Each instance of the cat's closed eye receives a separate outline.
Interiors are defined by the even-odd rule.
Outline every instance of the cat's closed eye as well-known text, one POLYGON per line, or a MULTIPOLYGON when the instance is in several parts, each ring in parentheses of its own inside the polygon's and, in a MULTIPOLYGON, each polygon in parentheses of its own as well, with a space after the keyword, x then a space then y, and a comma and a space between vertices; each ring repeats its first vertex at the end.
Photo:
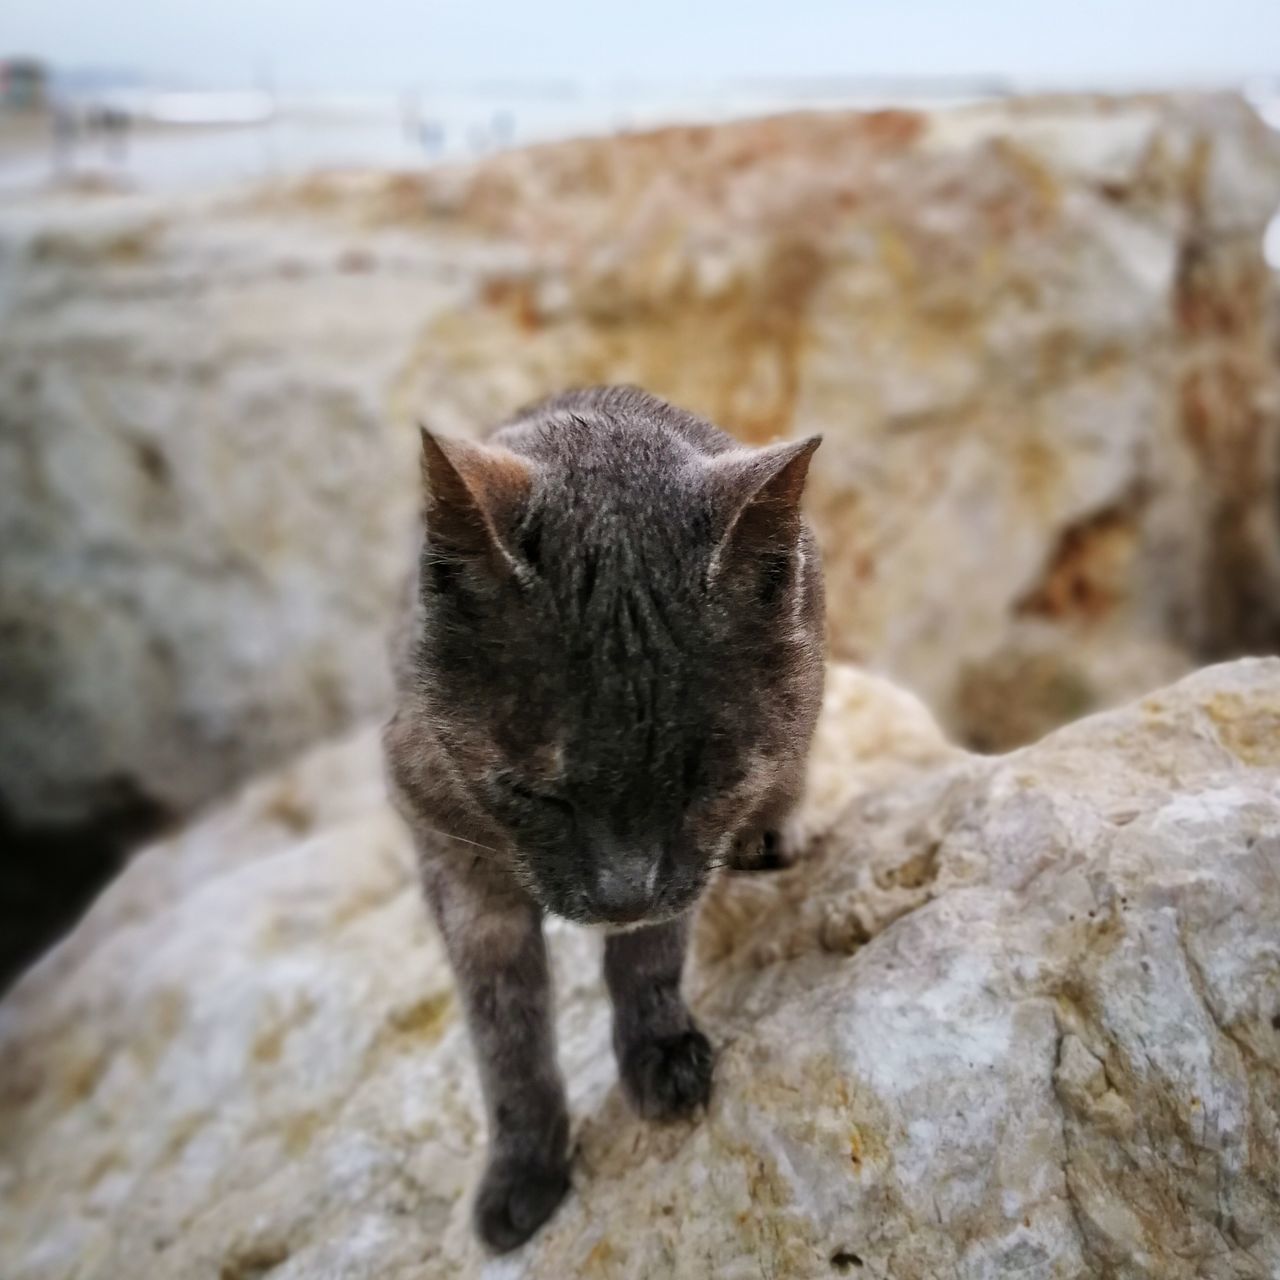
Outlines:
POLYGON ((503 776, 495 781, 495 789, 500 798, 510 807, 537 811, 567 819, 573 816, 573 804, 562 796, 537 785, 531 785, 519 779, 503 776))

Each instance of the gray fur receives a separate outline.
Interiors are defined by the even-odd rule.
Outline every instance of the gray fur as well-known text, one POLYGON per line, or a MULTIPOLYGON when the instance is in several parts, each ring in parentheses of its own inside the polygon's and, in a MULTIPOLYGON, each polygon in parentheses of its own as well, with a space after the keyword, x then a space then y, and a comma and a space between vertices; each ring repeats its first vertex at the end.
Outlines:
POLYGON ((484 1241, 499 1251, 519 1244, 550 1214, 567 1186, 567 1119, 555 1057, 540 915, 547 910, 581 923, 631 927, 606 938, 605 974, 615 1011, 615 1042, 624 1088, 641 1114, 658 1118, 685 1113, 706 1101, 712 1054, 678 992, 690 912, 714 867, 730 861, 778 861, 776 830, 797 798, 821 695, 823 607, 819 558, 797 503, 814 440, 750 451, 710 424, 633 388, 605 388, 560 396, 523 413, 479 446, 425 437, 426 525, 415 606, 398 661, 399 706, 384 735, 393 793, 414 831, 427 894, 456 972, 484 1085, 491 1133, 490 1164, 476 1202, 477 1226, 484 1241))

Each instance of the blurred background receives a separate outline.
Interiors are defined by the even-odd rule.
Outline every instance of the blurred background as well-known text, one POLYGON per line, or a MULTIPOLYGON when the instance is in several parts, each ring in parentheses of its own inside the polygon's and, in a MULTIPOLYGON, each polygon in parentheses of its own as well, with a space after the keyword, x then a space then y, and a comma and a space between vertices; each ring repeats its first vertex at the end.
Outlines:
POLYGON ((386 713, 385 636, 411 552, 416 501, 415 422, 476 434, 530 399, 577 384, 634 381, 708 415, 749 441, 824 431, 810 499, 828 563, 832 654, 888 673, 919 692, 962 742, 1001 751, 1218 657, 1280 650, 1280 9, 1261 0, 1014 4, 1012 0, 601 5, 388 0, 336 3, 7 0, 0 21, 0 982, 66 927, 134 847, 302 748, 386 713))

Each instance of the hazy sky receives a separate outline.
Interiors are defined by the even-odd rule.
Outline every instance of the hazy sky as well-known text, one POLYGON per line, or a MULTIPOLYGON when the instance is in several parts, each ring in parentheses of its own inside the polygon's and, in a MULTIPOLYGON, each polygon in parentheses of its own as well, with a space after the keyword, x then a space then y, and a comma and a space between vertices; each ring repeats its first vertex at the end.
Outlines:
POLYGON ((0 0, 0 50, 32 52, 61 65, 130 67, 204 83, 245 84, 269 67, 279 87, 398 88, 435 79, 468 80, 489 77, 679 80, 745 75, 940 75, 990 73, 1067 83, 1135 79, 1150 82, 1236 78, 1280 71, 1280 0, 779 0, 636 0, 626 4, 597 0, 240 0, 0 0))

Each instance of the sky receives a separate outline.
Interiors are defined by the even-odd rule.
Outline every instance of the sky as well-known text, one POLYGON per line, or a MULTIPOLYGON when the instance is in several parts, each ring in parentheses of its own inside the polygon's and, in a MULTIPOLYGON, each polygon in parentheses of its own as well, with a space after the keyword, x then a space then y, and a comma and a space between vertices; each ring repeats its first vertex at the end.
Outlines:
POLYGON ((341 4, 328 0, 0 0, 0 52, 36 54, 60 67, 127 68, 188 85, 237 87, 270 81, 281 89, 395 90, 432 83, 515 78, 605 83, 625 79, 653 82, 718 81, 732 77, 949 76, 999 75, 1027 83, 1064 85, 1228 82, 1280 72, 1280 0, 774 0, 631 0, 366 0, 341 4))

